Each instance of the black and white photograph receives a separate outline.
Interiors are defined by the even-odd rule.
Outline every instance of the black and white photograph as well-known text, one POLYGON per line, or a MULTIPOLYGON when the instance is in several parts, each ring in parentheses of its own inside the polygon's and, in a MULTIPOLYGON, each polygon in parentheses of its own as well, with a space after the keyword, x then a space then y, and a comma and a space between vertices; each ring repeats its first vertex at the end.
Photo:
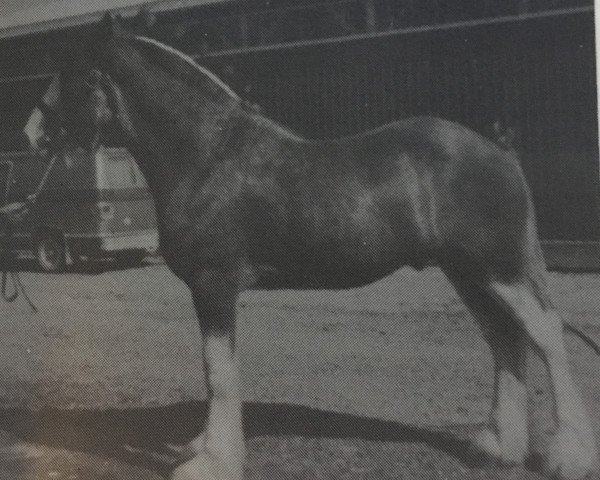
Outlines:
POLYGON ((0 0, 0 480, 600 480, 600 161, 594 0, 0 0))

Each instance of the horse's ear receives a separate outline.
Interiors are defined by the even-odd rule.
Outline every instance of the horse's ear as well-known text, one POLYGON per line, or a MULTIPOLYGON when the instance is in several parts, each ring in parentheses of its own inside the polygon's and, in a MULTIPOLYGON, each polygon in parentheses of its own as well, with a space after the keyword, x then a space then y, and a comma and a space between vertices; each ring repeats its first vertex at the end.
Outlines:
POLYGON ((119 16, 115 16, 109 11, 104 15, 100 24, 100 33, 103 38, 108 39, 117 36, 122 33, 123 30, 121 24, 121 20, 119 16))
POLYGON ((145 4, 139 10, 134 20, 135 24, 145 31, 150 31, 156 23, 156 15, 152 12, 149 9, 145 4))

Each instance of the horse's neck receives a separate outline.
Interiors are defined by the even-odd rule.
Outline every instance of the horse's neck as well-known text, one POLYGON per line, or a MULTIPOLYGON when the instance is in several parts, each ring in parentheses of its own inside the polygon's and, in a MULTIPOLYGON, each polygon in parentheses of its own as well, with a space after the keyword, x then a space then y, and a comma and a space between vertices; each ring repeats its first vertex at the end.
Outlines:
POLYGON ((126 108, 131 111, 137 129, 148 131, 153 138, 161 138, 162 144, 175 144, 179 147, 183 145, 187 148, 193 147, 201 157, 207 157, 210 153, 210 148, 219 132, 220 124, 236 110, 240 108, 241 101, 236 95, 209 72, 196 65, 190 58, 153 40, 137 38, 119 39, 109 50, 110 60, 108 70, 126 99, 126 108))
POLYGON ((147 146, 149 140, 156 139, 160 141, 161 145, 172 145, 179 150, 175 161, 190 161, 186 154, 191 153, 195 154, 194 162, 209 161, 212 150, 218 141, 224 127, 238 112, 240 108, 238 102, 232 99, 217 99, 204 96, 198 91, 187 92, 183 90, 169 96, 168 88, 150 85, 148 81, 142 88, 142 92, 129 91, 129 96, 140 130, 153 138, 146 138, 142 135, 138 135, 140 140, 147 146))
MULTIPOLYGON (((154 68, 147 65, 152 62, 153 54, 162 55, 164 51, 147 53, 150 57, 146 58, 136 49, 119 49, 113 59, 111 75, 114 79, 122 97, 120 110, 125 113, 121 121, 128 124, 124 129, 128 138, 128 146, 146 176, 158 207, 162 208, 169 200, 173 191, 192 176, 201 182, 204 175, 210 175, 213 166, 234 143, 244 142, 245 155, 249 155, 248 150, 264 136, 274 139, 293 138, 290 132, 256 113, 246 111, 240 98, 210 74, 186 60, 167 69, 164 64, 157 63, 154 68)), ((173 59, 161 57, 164 63, 173 59)))
POLYGON ((242 112, 239 99, 187 87, 163 74, 156 80, 150 75, 133 65, 124 62, 112 73, 118 86, 117 104, 121 114, 127 144, 147 178, 158 202, 185 176, 194 170, 200 172, 209 170, 214 159, 214 151, 231 125, 242 112))

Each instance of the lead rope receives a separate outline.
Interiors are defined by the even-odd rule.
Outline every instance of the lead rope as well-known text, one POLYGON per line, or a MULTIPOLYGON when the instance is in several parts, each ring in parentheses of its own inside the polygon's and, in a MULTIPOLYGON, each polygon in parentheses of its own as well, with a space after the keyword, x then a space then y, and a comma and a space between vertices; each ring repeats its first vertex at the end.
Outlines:
MULTIPOLYGON (((14 211, 9 210, 4 212, 7 218, 7 229, 5 238, 8 248, 12 234, 12 228, 13 224, 19 222, 27 214, 29 207, 33 206, 37 201, 39 196, 45 185, 58 156, 60 149, 60 144, 65 136, 65 132, 61 129, 58 134, 55 145, 59 144, 59 148, 55 148, 51 149, 51 158, 35 191, 27 197, 26 201, 20 204, 14 204, 14 211), (13 219, 9 216, 13 214, 13 219)), ((16 264, 16 254, 13 250, 6 254, 6 261, 2 273, 1 286, 0 286, 3 299, 9 303, 15 301, 21 293, 33 312, 37 313, 38 309, 28 295, 24 286, 21 280, 19 271, 15 268, 16 264), (12 282, 13 286, 12 292, 9 294, 9 278, 12 282)))
MULTIPOLYGON (((10 251, 6 254, 4 267, 2 272, 1 287, 2 298, 9 303, 15 301, 21 293, 34 313, 38 313, 38 310, 28 295, 22 282, 20 276, 19 271, 15 269, 16 259, 16 253, 13 251, 10 251), (8 288, 9 279, 12 281, 13 287, 12 293, 9 293, 8 288)), ((8 244, 12 236, 12 226, 9 222, 9 224, 5 238, 8 244)))
MULTIPOLYGON (((12 302, 18 298, 21 293, 34 313, 39 311, 28 295, 21 281, 19 271, 7 268, 6 265, 2 273, 2 295, 5 301, 12 302), (12 294, 8 294, 8 278, 10 278, 13 284, 13 290, 12 294)), ((12 265, 15 259, 16 255, 12 252, 10 256, 6 262, 12 265)))

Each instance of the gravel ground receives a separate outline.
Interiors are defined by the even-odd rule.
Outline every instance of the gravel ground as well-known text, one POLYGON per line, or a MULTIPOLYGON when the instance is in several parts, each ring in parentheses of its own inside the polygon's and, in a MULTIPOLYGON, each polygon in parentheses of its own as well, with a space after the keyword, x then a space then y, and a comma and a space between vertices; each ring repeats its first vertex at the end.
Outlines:
MULTIPOLYGON (((486 418, 491 400, 492 376, 491 358, 477 328, 439 270, 432 268, 420 273, 407 269, 368 287, 349 291, 323 292, 310 291, 250 292, 240 298, 238 343, 241 354, 245 429, 248 439, 247 479, 542 479, 535 471, 518 468, 507 470, 474 467, 466 456, 466 440, 486 418)), ((0 338, 0 479, 156 479, 164 477, 175 460, 162 449, 165 442, 183 443, 193 436, 206 415, 198 328, 186 289, 160 262, 149 262, 142 268, 114 271, 107 266, 53 276, 31 270, 21 275, 40 312, 33 315, 24 302, 0 303, 2 330, 0 338)), ((600 274, 552 274, 550 284, 555 303, 568 319, 600 340, 600 274)), ((600 439, 600 360, 577 339, 567 339, 573 368, 600 439)), ((541 449, 551 426, 547 409, 547 388, 539 361, 530 361, 532 415, 539 423, 533 443, 541 449)))

